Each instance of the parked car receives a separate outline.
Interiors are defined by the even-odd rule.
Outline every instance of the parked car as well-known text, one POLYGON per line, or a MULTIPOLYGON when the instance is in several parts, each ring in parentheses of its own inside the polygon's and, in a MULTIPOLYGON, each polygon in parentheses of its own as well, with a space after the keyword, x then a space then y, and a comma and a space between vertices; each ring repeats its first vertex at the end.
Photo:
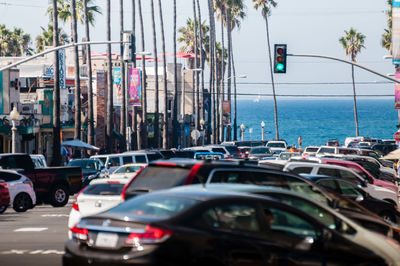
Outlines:
POLYGON ((10 204, 10 195, 7 183, 3 180, 0 179, 0 214, 5 212, 8 207, 10 204))
MULTIPOLYGON (((97 214, 107 210, 119 204, 122 200, 121 194, 123 189, 125 185, 130 180, 125 178, 119 179, 98 179, 94 180, 77 195, 75 201, 72 206, 69 216, 68 223, 68 227, 72 228, 79 222, 82 217, 97 214)), ((72 237, 71 233, 69 233, 69 237, 72 237)))
POLYGON ((323 156, 333 154, 357 154, 357 149, 341 147, 324 146, 320 146, 316 154, 316 156, 323 156))
POLYGON ((366 179, 355 172, 351 169, 342 166, 326 164, 306 162, 290 162, 284 166, 284 171, 290 171, 299 174, 323 175, 336 177, 344 179, 352 182, 357 185, 360 185, 362 189, 372 195, 373 197, 393 203, 397 206, 399 205, 398 200, 397 193, 392 190, 374 185, 371 180, 366 179))
POLYGON ((261 159, 265 157, 272 157, 273 155, 273 153, 270 148, 263 146, 260 146, 256 147, 252 147, 249 152, 248 157, 250 159, 261 159))
POLYGON ((17 170, 22 174, 29 178, 33 183, 36 196, 38 201, 51 204, 52 206, 59 207, 66 205, 68 201, 69 196, 80 191, 82 187, 83 174, 80 167, 73 167, 67 166, 61 167, 57 167, 35 168, 31 158, 28 154, 0 154, 0 167, 3 169, 17 170))
POLYGON ((335 139, 331 139, 327 141, 326 146, 340 146, 340 144, 339 140, 335 139))
POLYGON ((376 152, 382 156, 383 156, 391 152, 392 151, 396 150, 399 147, 395 144, 376 144, 372 146, 371 149, 376 152))
POLYGON ((271 140, 270 142, 269 140, 265 146, 269 148, 274 153, 280 154, 278 153, 285 151, 287 149, 287 145, 286 141, 282 140, 271 140))
POLYGON ((141 170, 142 168, 147 166, 147 164, 141 163, 143 164, 136 163, 138 164, 128 164, 121 166, 115 170, 112 174, 109 175, 109 178, 125 178, 130 180, 132 178, 137 174, 137 172, 141 170))
POLYGON ((304 150, 302 156, 306 157, 307 156, 315 156, 319 148, 318 146, 307 146, 304 150))
POLYGON ((27 177, 15 171, 11 171, 1 170, 0 173, 0 179, 5 181, 8 187, 10 198, 10 206, 17 212, 24 212, 32 208, 36 205, 36 196, 33 184, 31 180, 27 177))
POLYGON ((86 158, 82 159, 75 159, 71 160, 68 164, 68 166, 79 166, 82 170, 82 171, 84 178, 82 182, 83 182, 83 186, 85 186, 89 184, 91 180, 98 178, 103 170, 105 170, 105 166, 104 165, 100 159, 91 159, 86 158))
POLYGON ((363 190, 358 186, 353 183, 343 179, 339 178, 326 176, 316 175, 301 175, 314 183, 325 188, 326 189, 338 194, 342 195, 355 201, 372 212, 380 216, 386 220, 396 223, 400 218, 400 213, 395 205, 389 202, 372 197, 371 195, 363 190))
POLYGON ((350 220, 317 204, 311 211, 323 213, 323 220, 294 207, 266 197, 230 192, 206 191, 202 189, 178 191, 159 191, 136 197, 100 214, 83 218, 71 231, 73 238, 66 243, 63 258, 63 265, 101 264, 162 265, 286 265, 298 261, 305 265, 351 265, 355 264, 374 265, 399 265, 400 258, 399 247, 395 241, 390 241, 382 236, 366 230, 350 220))
POLYGON ((251 149, 251 147, 249 146, 239 146, 238 148, 240 152, 240 158, 248 158, 249 153, 251 149))

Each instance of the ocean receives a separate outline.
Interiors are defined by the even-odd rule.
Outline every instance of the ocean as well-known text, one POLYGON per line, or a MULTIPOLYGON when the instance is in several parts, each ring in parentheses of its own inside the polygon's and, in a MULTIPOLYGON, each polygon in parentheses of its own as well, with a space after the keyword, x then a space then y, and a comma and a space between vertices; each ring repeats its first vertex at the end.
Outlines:
MULTIPOLYGON (((278 108, 279 138, 287 141, 289 145, 295 144, 297 147, 297 140, 300 135, 303 141, 303 147, 310 145, 324 145, 328 139, 338 139, 342 145, 346 137, 354 137, 356 132, 354 118, 353 100, 342 99, 324 100, 326 99, 294 100, 280 100, 278 97, 278 108)), ((397 130, 396 126, 399 122, 397 111, 394 108, 394 99, 357 99, 357 103, 359 127, 360 136, 365 136, 384 139, 392 139, 394 134, 397 130)), ((261 139, 261 122, 264 121, 265 125, 265 139, 275 139, 274 108, 272 100, 261 100, 257 102, 250 100, 238 100, 237 123, 239 128, 242 123, 246 126, 244 137, 245 140, 257 140, 261 139)), ((240 139, 240 128, 238 131, 238 139, 240 139)))

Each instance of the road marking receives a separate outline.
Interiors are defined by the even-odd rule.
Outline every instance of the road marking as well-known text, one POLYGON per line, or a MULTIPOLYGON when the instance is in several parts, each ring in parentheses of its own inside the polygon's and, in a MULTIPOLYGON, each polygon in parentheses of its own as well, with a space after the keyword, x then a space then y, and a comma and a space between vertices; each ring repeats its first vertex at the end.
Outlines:
POLYGON ((27 250, 21 250, 11 249, 13 250, 6 251, 2 251, 1 250, 0 255, 8 255, 12 254, 21 255, 27 254, 34 255, 51 255, 53 254, 58 255, 62 255, 66 252, 62 251, 56 250, 31 250, 33 251, 27 250))
POLYGON ((39 227, 35 228, 31 227, 33 228, 26 227, 28 228, 20 228, 13 231, 16 232, 39 232, 47 230, 49 228, 41 228, 39 227))
POLYGON ((69 217, 69 215, 65 214, 45 214, 41 215, 41 217, 69 217))

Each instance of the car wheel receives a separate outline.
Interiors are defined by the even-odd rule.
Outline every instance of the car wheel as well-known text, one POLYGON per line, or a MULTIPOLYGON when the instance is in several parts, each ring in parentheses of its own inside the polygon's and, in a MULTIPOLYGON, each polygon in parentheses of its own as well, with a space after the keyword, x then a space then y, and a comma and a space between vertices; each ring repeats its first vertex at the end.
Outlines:
POLYGON ((0 214, 4 213, 6 210, 8 206, 4 205, 5 206, 0 206, 0 214))
POLYGON ((385 211, 379 214, 381 215, 378 215, 384 219, 384 220, 389 222, 396 223, 396 220, 394 216, 391 212, 385 211))
POLYGON ((68 188, 64 185, 63 185, 59 184, 61 185, 56 185, 52 190, 51 194, 50 203, 53 207, 61 207, 65 206, 68 202, 69 198, 69 193, 68 188))
POLYGON ((17 212, 24 212, 30 208, 31 208, 32 204, 32 201, 29 195, 25 193, 20 193, 14 198, 13 203, 13 209, 17 212))

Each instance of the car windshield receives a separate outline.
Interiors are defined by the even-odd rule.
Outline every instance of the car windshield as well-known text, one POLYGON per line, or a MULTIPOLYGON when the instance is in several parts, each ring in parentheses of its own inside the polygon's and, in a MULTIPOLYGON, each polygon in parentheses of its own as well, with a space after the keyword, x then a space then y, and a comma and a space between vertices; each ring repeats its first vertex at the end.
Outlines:
POLYGON ((125 173, 134 173, 138 171, 143 167, 140 166, 123 166, 121 167, 117 169, 116 169, 114 173, 116 174, 125 173))
POLYGON ((103 195, 112 196, 121 195, 123 189, 125 185, 125 184, 118 183, 111 181, 109 182, 111 183, 95 184, 89 185, 82 193, 82 194, 87 195, 103 195))
POLYGON ((280 159, 284 160, 288 160, 292 157, 294 156, 298 156, 300 154, 296 153, 281 153, 279 156, 280 159))
POLYGON ((76 161, 72 161, 67 165, 72 166, 78 166, 82 168, 82 170, 94 170, 94 171, 100 168, 98 162, 94 160, 74 160, 76 161))
POLYGON ((201 201, 195 199, 176 196, 162 195, 154 195, 151 193, 135 197, 127 201, 122 203, 114 208, 108 211, 108 213, 124 213, 135 216, 139 218, 149 218, 154 220, 160 220, 168 218, 173 216, 191 207, 200 202, 201 201))
POLYGON ((285 144, 283 143, 267 143, 267 147, 280 148, 285 148, 285 144))
POLYGON ((270 149, 265 147, 266 148, 262 147, 264 148, 253 148, 250 150, 250 154, 267 154, 271 153, 270 149))

